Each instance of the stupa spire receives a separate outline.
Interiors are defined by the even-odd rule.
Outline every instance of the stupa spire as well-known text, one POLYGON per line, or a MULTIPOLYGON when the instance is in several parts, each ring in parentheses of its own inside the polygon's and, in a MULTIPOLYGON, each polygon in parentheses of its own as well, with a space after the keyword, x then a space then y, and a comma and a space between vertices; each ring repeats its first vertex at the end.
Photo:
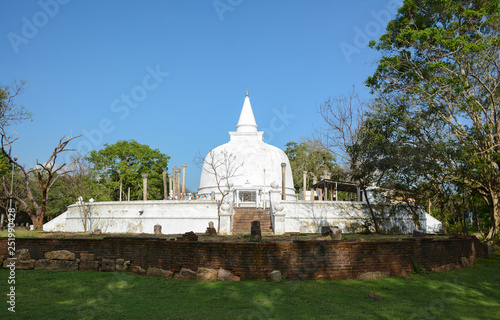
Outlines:
POLYGON ((245 99, 244 102, 240 115, 238 123, 236 126, 237 132, 257 132, 257 126, 253 112, 250 102, 248 94, 248 86, 247 86, 245 99))

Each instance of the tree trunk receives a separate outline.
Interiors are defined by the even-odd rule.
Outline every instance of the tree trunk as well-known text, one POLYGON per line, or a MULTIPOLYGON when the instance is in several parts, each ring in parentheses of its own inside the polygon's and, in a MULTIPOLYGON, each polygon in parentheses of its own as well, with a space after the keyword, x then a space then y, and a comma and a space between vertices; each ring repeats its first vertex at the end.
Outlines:
POLYGON ((421 228, 420 221, 418 214, 414 211, 411 205, 405 195, 405 200, 404 200, 412 216, 416 227, 419 229, 421 228))
POLYGON ((446 222, 445 211, 444 213, 445 207, 445 202, 444 200, 440 200, 440 213, 442 225, 442 229, 444 234, 447 234, 446 222))
POLYGON ((373 224, 374 222, 375 233, 379 234, 379 230, 377 221, 376 220, 373 210, 368 198, 366 188, 363 189, 363 190, 366 201, 369 208, 370 213, 372 218, 373 224))
POLYGON ((500 195, 495 192, 491 191, 491 204, 490 208, 491 222, 491 227, 487 237, 487 239, 493 239, 496 235, 500 229, 500 195))

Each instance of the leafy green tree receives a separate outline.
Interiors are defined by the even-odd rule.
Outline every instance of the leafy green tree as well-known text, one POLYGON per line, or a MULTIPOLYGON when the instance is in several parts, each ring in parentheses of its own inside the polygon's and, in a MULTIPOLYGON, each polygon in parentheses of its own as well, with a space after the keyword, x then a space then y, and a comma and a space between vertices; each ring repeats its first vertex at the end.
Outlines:
POLYGON ((314 183, 314 181, 320 181, 325 172, 331 174, 331 179, 341 181, 345 179, 345 175, 342 169, 336 164, 334 156, 317 140, 312 140, 299 143, 293 142, 289 142, 285 145, 286 147, 285 153, 289 159, 294 181, 294 187, 298 190, 303 189, 303 171, 307 172, 307 183, 306 188, 309 190, 314 183))
POLYGON ((148 174, 148 199, 163 199, 163 180, 162 173, 168 169, 167 165, 170 157, 162 153, 157 149, 151 149, 149 146, 140 144, 132 139, 128 141, 119 141, 111 145, 105 143, 104 148, 98 151, 91 151, 87 159, 91 164, 99 184, 101 184, 106 188, 106 192, 109 196, 108 200, 116 201, 120 199, 120 188, 122 191, 122 199, 126 199, 129 187, 131 194, 131 200, 142 200, 142 174, 148 174))
POLYGON ((500 228, 500 124, 499 119, 500 105, 499 101, 500 91, 500 5, 498 0, 466 0, 462 1, 442 0, 405 0, 395 19, 389 22, 386 33, 376 42, 372 42, 371 46, 384 54, 373 76, 368 78, 367 84, 381 99, 398 98, 411 102, 414 110, 419 110, 420 118, 426 118, 434 121, 434 126, 446 128, 450 135, 445 141, 446 149, 455 151, 454 166, 447 166, 446 176, 449 182, 466 185, 471 191, 481 194, 490 207, 491 219, 491 227, 489 237, 493 237, 500 228))

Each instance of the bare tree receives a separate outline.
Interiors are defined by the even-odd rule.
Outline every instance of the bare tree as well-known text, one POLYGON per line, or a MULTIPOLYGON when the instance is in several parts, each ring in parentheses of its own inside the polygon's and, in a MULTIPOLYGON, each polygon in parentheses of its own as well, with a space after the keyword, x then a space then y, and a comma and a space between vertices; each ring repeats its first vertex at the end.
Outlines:
POLYGON ((70 196, 74 199, 79 200, 75 203, 80 207, 81 218, 85 233, 92 227, 92 214, 91 207, 94 200, 92 197, 99 197, 99 195, 102 191, 102 186, 96 183, 92 178, 92 172, 91 167, 87 159, 82 155, 79 154, 72 158, 72 162, 68 167, 69 170, 68 174, 64 177, 63 182, 70 196), (87 204, 85 199, 89 202, 87 204))
POLYGON ((15 104, 14 100, 18 95, 22 94, 25 89, 26 85, 25 81, 15 81, 12 85, 8 86, 0 86, 0 127, 6 127, 17 122, 30 119, 31 115, 23 106, 15 104))
POLYGON ((36 166, 31 169, 27 169, 11 156, 12 147, 12 143, 16 141, 19 137, 12 138, 7 135, 5 126, 0 128, 0 135, 2 152, 6 156, 10 163, 13 163, 21 172, 24 178, 24 183, 27 194, 28 202, 19 196, 11 194, 4 178, 2 184, 4 191, 7 196, 0 197, 0 199, 12 199, 18 202, 28 214, 32 220, 35 231, 43 229, 43 223, 48 203, 58 198, 49 198, 49 193, 51 188, 60 177, 70 172, 67 168, 66 163, 61 164, 57 164, 58 155, 63 152, 72 150, 67 148, 68 144, 73 140, 81 136, 64 136, 59 142, 46 162, 41 163, 37 160, 36 166), (37 200, 32 191, 30 183, 31 183, 31 175, 35 175, 37 181, 41 190, 41 199, 37 200))
POLYGON ((316 109, 324 120, 325 126, 319 128, 315 130, 318 140, 347 167, 351 168, 355 165, 353 156, 348 152, 348 148, 357 141, 357 134, 364 121, 364 113, 369 108, 369 104, 361 98, 354 88, 349 96, 340 96, 328 99, 316 109))
POLYGON ((354 172, 359 164, 359 159, 352 151, 351 146, 355 145, 358 141, 358 132, 364 122, 364 112, 369 108, 369 103, 361 98, 354 88, 349 96, 339 96, 331 99, 327 99, 323 104, 319 106, 318 111, 325 122, 325 126, 316 130, 317 139, 322 142, 324 146, 342 162, 344 167, 350 167, 350 179, 355 180, 363 191, 373 222, 376 234, 380 232, 367 192, 371 179, 367 179, 355 178, 354 172))
POLYGON ((239 171, 243 165, 243 162, 239 162, 236 156, 224 150, 217 151, 214 149, 209 152, 205 158, 202 158, 200 154, 195 157, 195 163, 201 167, 204 172, 214 176, 217 188, 221 195, 221 199, 218 203, 218 230, 220 227, 220 214, 221 206, 225 199, 232 191, 233 184, 231 183, 231 179, 239 175, 239 171))

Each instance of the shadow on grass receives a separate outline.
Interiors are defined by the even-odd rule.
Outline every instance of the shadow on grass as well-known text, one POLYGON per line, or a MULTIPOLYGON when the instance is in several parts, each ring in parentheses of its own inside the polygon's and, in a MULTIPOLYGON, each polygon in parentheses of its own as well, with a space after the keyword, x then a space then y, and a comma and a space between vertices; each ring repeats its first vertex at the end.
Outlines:
MULTIPOLYGON (((429 275, 366 280, 312 281, 285 281, 281 283, 272 283, 266 280, 233 282, 206 282, 144 277, 126 273, 66 272, 30 270, 16 272, 16 319, 219 319, 500 319, 500 261, 496 259, 479 260, 475 267, 447 272, 436 272, 429 275)), ((2 269, 0 273, 0 292, 8 293, 8 270, 2 269)), ((4 318, 8 305, 4 303, 4 310, 0 310, 0 318, 4 318)))

